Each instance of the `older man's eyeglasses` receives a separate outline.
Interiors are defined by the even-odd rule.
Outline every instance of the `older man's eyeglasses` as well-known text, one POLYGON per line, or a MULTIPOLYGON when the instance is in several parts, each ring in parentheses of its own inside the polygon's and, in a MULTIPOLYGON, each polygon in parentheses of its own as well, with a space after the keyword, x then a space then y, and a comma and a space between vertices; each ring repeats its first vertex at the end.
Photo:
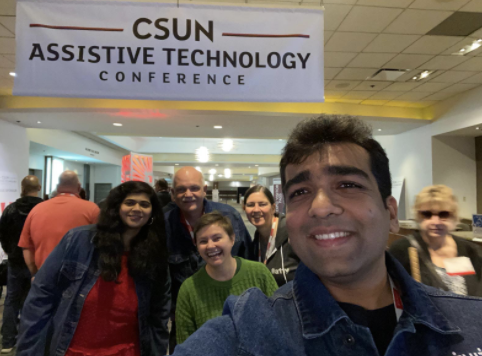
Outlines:
POLYGON ((423 219, 427 219, 427 220, 432 218, 432 216, 438 216, 440 220, 447 220, 451 218, 452 217, 452 213, 448 211, 441 211, 437 213, 431 212, 433 211, 419 211, 419 213, 423 219))

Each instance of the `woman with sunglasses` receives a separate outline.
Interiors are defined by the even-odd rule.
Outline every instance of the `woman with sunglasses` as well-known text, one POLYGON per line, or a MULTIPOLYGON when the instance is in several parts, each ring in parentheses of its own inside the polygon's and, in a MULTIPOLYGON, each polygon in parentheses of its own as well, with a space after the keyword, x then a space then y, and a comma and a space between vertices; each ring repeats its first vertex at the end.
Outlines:
POLYGON ((475 296, 482 296, 482 250, 472 242, 450 235, 455 229, 458 219, 458 206, 456 198, 450 188, 444 185, 434 185, 425 188, 417 195, 414 208, 419 226, 419 231, 405 239, 397 240, 391 245, 389 250, 402 264, 409 273, 424 284, 459 294, 475 296), (409 253, 410 248, 414 253, 409 253))
POLYGON ((16 355, 111 356, 140 356, 165 355, 168 341, 168 322, 170 307, 170 286, 164 220, 156 193, 147 183, 130 181, 122 184, 110 191, 97 225, 84 226, 69 231, 50 255, 36 275, 22 312, 20 331, 16 355))

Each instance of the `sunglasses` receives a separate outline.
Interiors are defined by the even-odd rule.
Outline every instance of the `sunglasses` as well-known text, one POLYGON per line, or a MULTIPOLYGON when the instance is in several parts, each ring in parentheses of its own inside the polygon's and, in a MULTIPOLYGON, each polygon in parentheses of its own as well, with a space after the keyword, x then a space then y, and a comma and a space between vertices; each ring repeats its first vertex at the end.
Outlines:
POLYGON ((425 219, 431 219, 433 215, 434 216, 438 216, 440 220, 446 220, 452 217, 452 213, 448 211, 441 211, 437 213, 433 213, 432 211, 419 211, 419 214, 425 219))

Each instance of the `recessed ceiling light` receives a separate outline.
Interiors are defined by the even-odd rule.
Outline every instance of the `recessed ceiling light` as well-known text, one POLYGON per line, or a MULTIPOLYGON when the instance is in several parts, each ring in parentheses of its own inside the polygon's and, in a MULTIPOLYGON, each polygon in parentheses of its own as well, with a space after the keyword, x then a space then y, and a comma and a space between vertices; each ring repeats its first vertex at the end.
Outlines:
POLYGON ((425 79, 429 76, 435 72, 436 71, 432 71, 426 70, 413 77, 412 79, 418 81, 425 79))
POLYGON ((215 166, 219 166, 219 164, 215 164, 215 166))
POLYGON ((466 45, 459 50, 458 52, 452 53, 452 55, 465 55, 477 49, 482 46, 482 39, 477 39, 479 40, 475 40, 470 44, 466 45))
POLYGON ((177 163, 174 165, 178 166, 180 164, 177 163))
POLYGON ((217 125, 213 127, 216 129, 222 129, 222 126, 217 125))
POLYGON ((255 165, 257 167, 260 165, 255 165))
POLYGON ((476 126, 476 130, 479 130, 481 128, 477 127, 476 126))
POLYGON ((379 132, 383 130, 382 129, 378 129, 379 132))
POLYGON ((119 127, 123 126, 123 124, 119 123, 113 123, 113 125, 119 127))
POLYGON ((9 75, 15 77, 16 75, 16 73, 14 72, 10 72, 9 75))
POLYGON ((221 145, 222 150, 226 152, 228 152, 232 150, 234 146, 234 144, 233 140, 229 139, 224 139, 221 145))
POLYGON ((279 139, 279 141, 283 141, 283 139, 279 139))
POLYGON ((217 170, 216 172, 216 169, 211 169, 210 168, 209 173, 212 175, 216 174, 217 170))
POLYGON ((41 124, 41 122, 39 121, 36 122, 39 124, 41 124))
POLYGON ((247 167, 250 168, 251 168, 251 166, 247 167))
POLYGON ((219 174, 218 177, 223 177, 223 175, 221 174, 219 174))

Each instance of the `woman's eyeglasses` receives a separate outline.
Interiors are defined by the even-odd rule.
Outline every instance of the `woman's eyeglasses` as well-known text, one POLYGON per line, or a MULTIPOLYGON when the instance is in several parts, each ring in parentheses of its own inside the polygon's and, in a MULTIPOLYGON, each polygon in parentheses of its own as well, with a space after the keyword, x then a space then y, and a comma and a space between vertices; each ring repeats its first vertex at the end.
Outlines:
POLYGON ((438 216, 440 220, 446 220, 452 217, 452 213, 448 211, 441 211, 437 213, 433 213, 432 211, 419 211, 419 214, 425 219, 431 219, 433 215, 434 216, 438 216))

